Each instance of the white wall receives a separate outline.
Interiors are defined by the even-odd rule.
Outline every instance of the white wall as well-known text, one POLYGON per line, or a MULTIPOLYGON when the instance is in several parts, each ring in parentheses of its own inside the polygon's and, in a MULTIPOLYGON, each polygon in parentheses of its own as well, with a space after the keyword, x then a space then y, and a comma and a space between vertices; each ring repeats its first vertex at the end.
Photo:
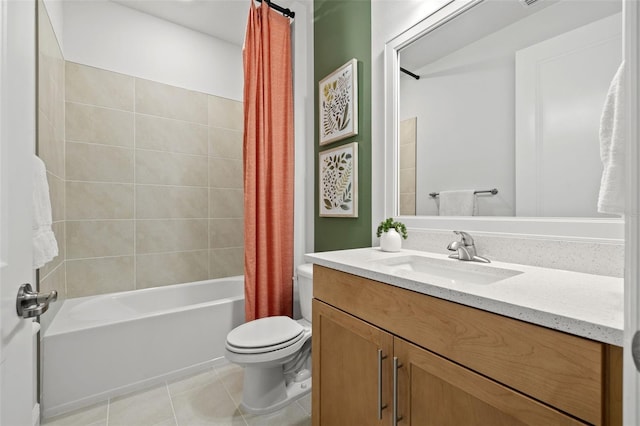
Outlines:
POLYGON ((294 258, 294 266, 303 263, 303 254, 314 252, 314 158, 313 154, 314 130, 314 62, 313 48, 314 44, 313 33, 313 0, 298 0, 287 6, 297 13, 292 26, 294 77, 295 158, 296 165, 295 178, 295 216, 294 233, 295 237, 294 258))
MULTIPOLYGON (((372 188, 379 188, 372 191, 372 234, 374 235, 378 225, 384 218, 386 201, 384 191, 386 179, 385 157, 384 152, 385 148, 384 109, 385 100, 384 63, 384 55, 385 43, 389 41, 407 29, 416 24, 446 4, 449 0, 434 0, 430 1, 418 0, 371 0, 371 26, 373 30, 371 35, 372 51, 372 86, 371 90, 372 104, 372 171, 372 188)), ((376 246, 376 240, 372 244, 376 246)))
POLYGON ((242 53, 241 47, 111 2, 102 0, 90 1, 69 0, 64 2, 64 30, 63 34, 64 54, 66 60, 109 70, 209 94, 242 101, 243 91, 242 53))
MULTIPOLYGON (((294 77, 294 112, 295 134, 295 173, 294 228, 294 267, 304 263, 304 254, 314 252, 314 177, 313 173, 314 167, 313 149, 314 115, 313 38, 313 2, 308 0, 300 0, 286 6, 295 11, 295 20, 292 26, 294 77)), ((300 318, 299 295, 296 281, 294 281, 294 318, 300 318)))
POLYGON ((490 58, 482 62, 456 63, 450 55, 431 67, 419 71, 421 80, 401 76, 401 104, 400 119, 417 116, 416 173, 416 215, 438 215, 437 199, 429 196, 430 192, 465 189, 478 190, 499 188, 499 195, 477 196, 478 215, 489 216, 510 216, 514 214, 514 132, 514 61, 504 57, 490 58))
POLYGON ((55 34, 59 45, 64 56, 63 35, 64 19, 63 0, 42 0, 45 6, 48 14, 55 34))

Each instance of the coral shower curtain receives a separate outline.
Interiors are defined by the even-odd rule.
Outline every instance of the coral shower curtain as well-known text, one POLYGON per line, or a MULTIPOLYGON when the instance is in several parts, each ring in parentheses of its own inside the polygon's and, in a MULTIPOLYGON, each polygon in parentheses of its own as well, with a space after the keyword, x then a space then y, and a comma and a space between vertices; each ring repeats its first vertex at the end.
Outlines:
POLYGON ((293 117, 290 27, 289 19, 272 10, 265 3, 259 8, 251 1, 243 54, 244 66, 244 129, 243 160, 244 164, 245 284, 245 316, 247 321, 267 316, 292 315, 294 154, 293 145, 293 117))

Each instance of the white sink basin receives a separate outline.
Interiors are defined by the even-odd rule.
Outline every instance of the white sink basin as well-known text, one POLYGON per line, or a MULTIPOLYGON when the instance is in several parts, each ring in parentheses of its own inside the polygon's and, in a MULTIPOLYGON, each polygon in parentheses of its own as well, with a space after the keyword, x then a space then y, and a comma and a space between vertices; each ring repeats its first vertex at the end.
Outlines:
POLYGON ((478 263, 444 259, 438 259, 413 255, 408 255, 375 261, 378 268, 383 271, 395 275, 406 277, 418 275, 419 277, 428 281, 433 281, 433 284, 445 283, 452 284, 466 284, 483 285, 490 284, 521 274, 521 271, 494 267, 478 263))

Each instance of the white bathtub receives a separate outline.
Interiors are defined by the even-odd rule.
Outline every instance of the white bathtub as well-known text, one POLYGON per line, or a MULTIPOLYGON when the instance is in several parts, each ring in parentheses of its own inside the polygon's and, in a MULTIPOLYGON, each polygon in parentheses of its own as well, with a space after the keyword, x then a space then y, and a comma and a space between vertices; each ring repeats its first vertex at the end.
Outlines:
POLYGON ((43 363, 42 395, 43 417, 50 417, 169 379, 203 370, 223 361, 225 339, 228 332, 244 321, 244 305, 243 276, 111 294, 71 299, 65 301, 44 335, 42 343, 43 363))

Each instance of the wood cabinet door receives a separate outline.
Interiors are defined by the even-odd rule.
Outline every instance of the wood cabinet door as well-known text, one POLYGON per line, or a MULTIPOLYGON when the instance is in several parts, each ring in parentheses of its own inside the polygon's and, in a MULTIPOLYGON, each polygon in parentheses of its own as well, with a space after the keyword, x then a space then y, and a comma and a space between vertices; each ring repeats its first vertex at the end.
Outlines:
POLYGON ((312 415, 314 426, 389 425, 391 420, 390 413, 391 358, 393 347, 393 339, 392 335, 376 327, 314 299, 313 308, 312 360, 313 364, 312 415), (379 409, 379 389, 381 393, 381 405, 388 408, 379 409), (385 357, 380 364, 381 369, 379 374, 379 356, 385 357))
POLYGON ((554 409, 435 354, 399 338, 394 338, 394 353, 400 364, 398 371, 398 413, 402 418, 397 425, 436 426, 482 425, 503 426, 532 425, 581 425, 585 424, 554 409))

